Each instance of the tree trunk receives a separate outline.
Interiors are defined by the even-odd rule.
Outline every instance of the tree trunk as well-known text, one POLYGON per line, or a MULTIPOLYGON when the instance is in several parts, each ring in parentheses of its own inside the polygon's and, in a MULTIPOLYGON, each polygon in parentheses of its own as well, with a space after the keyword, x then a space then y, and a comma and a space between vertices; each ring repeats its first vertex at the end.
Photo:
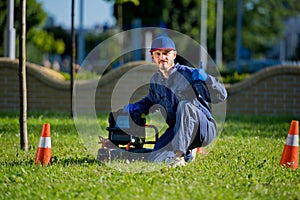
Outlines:
POLYGON ((22 0, 20 1, 21 5, 20 14, 21 22, 20 26, 21 28, 21 32, 19 38, 19 47, 20 51, 19 56, 19 75, 20 91, 19 89, 20 95, 20 114, 19 118, 20 126, 20 146, 22 150, 28 151, 28 147, 27 126, 27 96, 26 75, 26 0, 22 0))

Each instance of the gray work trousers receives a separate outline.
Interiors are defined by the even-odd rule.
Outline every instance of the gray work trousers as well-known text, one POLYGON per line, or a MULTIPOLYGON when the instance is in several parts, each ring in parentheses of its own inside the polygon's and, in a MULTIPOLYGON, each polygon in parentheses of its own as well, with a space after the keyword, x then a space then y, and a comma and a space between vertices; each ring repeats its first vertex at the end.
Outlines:
MULTIPOLYGON (((150 155, 148 159, 153 162, 166 162, 171 159, 175 156, 175 152, 179 150, 184 153, 188 152, 188 150, 199 147, 204 147, 211 143, 217 135, 216 130, 216 126, 215 121, 211 118, 207 117, 207 115, 192 102, 184 100, 179 103, 176 114, 176 122, 173 131, 174 136, 172 140, 166 145, 163 148, 153 151, 150 155)), ((164 134, 168 134, 167 132, 164 134)))

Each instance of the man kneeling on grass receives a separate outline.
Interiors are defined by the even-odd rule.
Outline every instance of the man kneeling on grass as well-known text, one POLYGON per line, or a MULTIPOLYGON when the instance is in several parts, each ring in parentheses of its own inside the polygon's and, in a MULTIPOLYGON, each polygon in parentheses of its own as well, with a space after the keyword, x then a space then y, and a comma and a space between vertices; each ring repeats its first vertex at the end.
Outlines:
POLYGON ((202 67, 198 69, 175 63, 175 59, 177 54, 174 42, 167 36, 163 35, 153 39, 150 52, 154 63, 157 63, 158 71, 152 77, 150 81, 150 87, 147 96, 135 103, 124 106, 124 111, 131 113, 137 112, 142 113, 149 114, 149 110, 153 110, 153 106, 159 105, 163 113, 166 113, 166 121, 168 128, 155 144, 153 152, 149 155, 149 161, 156 162, 165 162, 171 166, 178 166, 183 165, 193 160, 192 150, 198 147, 204 147, 211 143, 217 135, 216 124, 211 114, 209 103, 218 103, 224 101, 227 97, 227 93, 225 87, 214 77, 208 75, 202 67))

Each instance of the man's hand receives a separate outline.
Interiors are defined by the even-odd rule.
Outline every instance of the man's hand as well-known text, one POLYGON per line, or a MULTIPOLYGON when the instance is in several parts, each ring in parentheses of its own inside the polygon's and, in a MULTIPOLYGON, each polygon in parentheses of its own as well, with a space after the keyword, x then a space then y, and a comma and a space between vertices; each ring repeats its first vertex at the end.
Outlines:
POLYGON ((204 69, 205 68, 201 68, 194 70, 192 75, 193 77, 193 79, 194 81, 199 80, 204 81, 206 80, 208 76, 204 69))
POLYGON ((139 107, 137 105, 133 104, 127 104, 129 105, 125 105, 123 108, 123 112, 127 112, 131 114, 137 111, 140 111, 139 107))

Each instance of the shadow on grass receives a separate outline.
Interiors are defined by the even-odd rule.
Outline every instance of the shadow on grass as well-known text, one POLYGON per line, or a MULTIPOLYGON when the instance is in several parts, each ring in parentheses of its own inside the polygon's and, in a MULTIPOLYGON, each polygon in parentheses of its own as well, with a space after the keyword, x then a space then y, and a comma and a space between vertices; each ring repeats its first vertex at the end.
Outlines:
POLYGON ((21 161, 23 160, 18 161, 14 160, 10 161, 0 162, 0 165, 3 166, 9 167, 20 166, 29 166, 34 165, 34 161, 32 158, 31 160, 27 160, 21 161))
MULTIPOLYGON (((64 158, 59 159, 55 156, 53 156, 52 159, 52 161, 50 165, 70 166, 74 166, 78 165, 79 166, 95 164, 101 166, 105 166, 105 164, 93 158, 89 157, 84 157, 80 158, 76 157, 64 158)), ((42 165, 39 163, 40 164, 35 164, 35 160, 34 159, 30 159, 28 160, 23 160, 17 161, 15 160, 3 162, 0 162, 0 165, 3 166, 11 167, 18 166, 25 166, 42 165)))
POLYGON ((103 166, 106 165, 99 161, 94 158, 90 157, 74 157, 64 158, 60 159, 55 156, 52 159, 52 164, 59 165, 67 166, 74 165, 85 165, 96 164, 100 166, 103 166))

